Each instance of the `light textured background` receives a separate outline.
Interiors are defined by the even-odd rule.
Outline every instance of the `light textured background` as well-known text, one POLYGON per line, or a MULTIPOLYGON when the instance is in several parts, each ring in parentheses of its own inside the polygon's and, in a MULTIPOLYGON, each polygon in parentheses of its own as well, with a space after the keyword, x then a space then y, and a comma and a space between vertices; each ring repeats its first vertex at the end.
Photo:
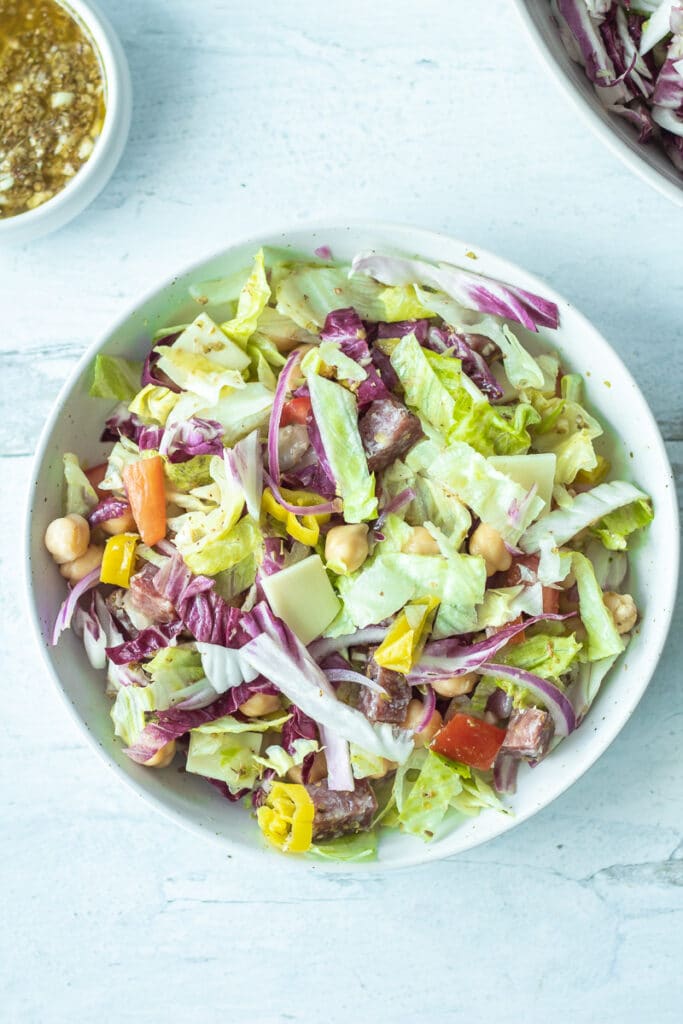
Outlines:
POLYGON ((116 782, 84 742, 56 699, 29 636, 20 594, 20 537, 31 453, 56 391, 83 349, 131 299, 183 265, 245 234, 316 218, 336 223, 350 217, 405 221, 454 233, 540 273, 584 311, 619 349, 651 403, 678 468, 683 458, 681 411, 681 212, 629 174, 588 132, 534 59, 511 6, 498 0, 328 4, 110 0, 103 2, 129 55, 135 90, 134 121, 124 159, 106 191, 76 222, 51 238, 0 253, 3 528, 1 534, 3 704, 0 977, 0 1018, 13 1022, 168 1021, 353 1021, 498 1023, 553 1020, 666 1023, 681 1020, 683 921, 681 615, 658 672, 636 715, 600 762, 549 810, 485 848, 438 866, 370 879, 301 874, 274 857, 267 868, 232 858, 165 823, 116 782))

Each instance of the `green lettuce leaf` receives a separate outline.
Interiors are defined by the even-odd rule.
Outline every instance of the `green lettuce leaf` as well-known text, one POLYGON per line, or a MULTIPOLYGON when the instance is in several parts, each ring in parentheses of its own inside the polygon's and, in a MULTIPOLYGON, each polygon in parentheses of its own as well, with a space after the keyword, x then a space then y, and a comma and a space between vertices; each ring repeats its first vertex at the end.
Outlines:
POLYGON ((207 537, 201 545, 191 545, 184 550, 179 548, 189 569, 194 573, 212 576, 230 569, 242 562, 247 556, 252 554, 262 544, 262 535, 256 523, 249 516, 245 516, 235 526, 216 535, 207 537))
POLYGON ((86 517, 98 502, 98 496, 81 467, 77 456, 72 453, 65 453, 63 457, 64 476, 66 485, 64 503, 65 515, 74 514, 86 517))
POLYGON ((582 647, 573 634, 566 636, 555 636, 545 633, 540 633, 514 645, 510 646, 498 657, 501 663, 519 668, 534 673, 542 678, 557 681, 574 663, 582 647))
POLYGON ((292 753, 288 752, 280 745, 269 745, 262 755, 257 756, 255 760, 261 768, 274 771, 277 776, 281 778, 285 776, 289 770, 296 766, 300 766, 308 755, 318 752, 320 748, 316 740, 301 738, 292 741, 292 753))
POLYGON ((169 426, 178 422, 182 422, 194 416, 219 422, 224 427, 224 444, 231 446, 251 432, 267 423, 269 418, 274 396, 274 391, 260 382, 251 382, 238 389, 225 389, 215 404, 208 404, 201 396, 189 393, 181 395, 168 421, 169 426))
POLYGON ((210 778, 220 780, 226 783, 231 793, 235 794, 245 788, 249 789, 253 787, 259 775, 260 767, 255 760, 261 745, 261 735, 256 732, 227 732, 221 731, 211 732, 194 729, 189 734, 190 739, 187 757, 186 771, 210 778))
MULTIPOLYGON (((345 613, 357 627, 378 623, 397 612, 410 600, 432 596, 439 598, 440 603, 432 633, 436 636, 467 632, 475 627, 477 619, 476 607, 483 600, 486 582, 485 566, 482 559, 464 554, 453 554, 447 557, 409 554, 385 549, 385 541, 378 545, 374 554, 357 573, 337 578, 336 585, 344 606, 345 613)), ((384 528, 390 526, 391 515, 384 528)))
POLYGON ((155 349, 159 356, 158 368, 180 387, 202 397, 208 405, 218 402, 222 388, 239 388, 244 386, 243 371, 249 367, 250 357, 235 343, 228 338, 207 314, 201 313, 180 335, 170 346, 160 346, 155 349))
POLYGON ((454 441, 430 466, 430 476, 449 492, 458 496, 481 520, 494 528, 510 543, 515 544, 528 525, 540 514, 544 507, 544 501, 536 495, 531 501, 526 501, 527 495, 524 489, 504 474, 495 469, 490 462, 467 444, 454 441), (514 502, 522 513, 513 519, 509 514, 514 502))
POLYGON ((626 506, 604 516, 592 526, 590 531, 594 536, 598 537, 606 548, 613 551, 622 551, 627 549, 628 545, 627 538, 633 533, 652 522, 654 515, 650 499, 642 498, 626 506))
POLYGON ((171 692, 187 686, 204 678, 200 655, 194 644, 190 643, 161 649, 145 664, 145 670, 151 677, 153 682, 159 684, 160 688, 171 692))
POLYGON ((167 388, 149 384, 139 391, 128 407, 129 411, 148 421, 153 421, 165 426, 169 416, 180 399, 180 395, 167 388))
POLYGON ((141 362, 127 360, 121 357, 98 354, 95 359, 93 371, 93 378, 89 392, 90 396, 117 400, 129 403, 140 389, 142 366, 141 362))
POLYGON ((354 523, 373 518, 377 512, 377 500, 375 496, 375 476, 369 472, 366 458, 359 432, 356 400, 352 393, 342 386, 314 373, 307 378, 313 411, 327 458, 335 478, 337 492, 343 500, 345 522, 354 523))
POLYGON ((153 671, 153 681, 146 686, 121 686, 117 693, 111 712, 115 734, 129 746, 134 745, 147 724, 147 716, 154 711, 165 710, 193 696, 206 685, 203 676, 196 678, 196 671, 188 664, 183 666, 181 657, 176 662, 174 668, 172 664, 161 665, 156 656, 150 663, 145 664, 146 669, 156 660, 156 665, 153 671))
POLYGON ((382 299, 383 286, 368 278, 348 278, 348 268, 319 266, 299 266, 286 273, 280 280, 276 290, 277 311, 292 320, 300 327, 314 334, 318 334, 330 312, 337 309, 353 306, 363 320, 384 320, 385 308, 382 299))
POLYGON ((617 480, 598 485, 590 490, 571 497, 561 485, 554 488, 553 496, 559 507, 554 509, 527 529, 520 541, 521 548, 528 553, 534 553, 550 543, 558 548, 569 541, 584 529, 606 516, 634 502, 647 499, 647 495, 629 483, 617 480))
POLYGON ((478 774, 466 766, 449 760, 430 750, 421 749, 414 752, 406 763, 397 770, 393 792, 394 813, 383 817, 382 825, 396 825, 404 831, 429 841, 438 834, 450 811, 460 815, 475 816, 483 809, 505 810, 490 785, 478 774), (418 768, 420 772, 415 779, 415 773, 418 768))
POLYGON ((406 403, 418 413, 421 419, 440 432, 447 441, 456 440, 465 441, 483 455, 519 454, 528 451, 531 441, 527 427, 539 421, 538 415, 530 405, 521 402, 513 408, 491 406, 485 397, 467 375, 462 373, 460 361, 450 356, 444 356, 422 348, 414 335, 406 335, 392 350, 391 363, 404 389, 406 403))
MULTIPOLYGON (((397 460, 382 473, 382 489, 386 504, 404 490, 410 487, 415 493, 415 497, 402 513, 407 523, 413 526, 419 526, 430 523, 449 539, 449 551, 457 551, 463 543, 471 525, 471 517, 467 509, 455 495, 447 493, 441 485, 427 475, 429 462, 414 472, 408 465, 400 460, 397 460)), ((421 442, 415 447, 432 446, 432 442, 421 442)))
POLYGON ((239 295, 236 315, 233 319, 222 324, 221 328, 228 337, 239 345, 244 348, 256 329, 259 318, 267 304, 271 294, 265 271, 263 250, 261 248, 254 258, 254 264, 251 272, 239 295))
POLYGON ((574 573, 579 594, 579 610, 581 619, 588 635, 587 652, 589 661, 595 661, 610 657, 621 652, 625 645, 615 626, 612 616, 604 603, 602 591, 596 579, 592 564, 582 553, 575 552, 572 557, 572 569, 574 573))
POLYGON ((589 414, 576 398, 580 395, 582 383, 578 375, 571 375, 572 385, 563 385, 566 394, 574 397, 549 397, 538 391, 529 391, 526 396, 540 417, 540 421, 530 426, 534 449, 540 452, 551 452, 556 455, 557 461, 555 478, 557 483, 569 485, 580 471, 588 472, 597 466, 597 456, 593 444, 594 439, 603 434, 603 429, 597 420, 589 414))
POLYGON ((318 344, 319 338, 298 325, 294 320, 270 306, 266 306, 259 317, 256 330, 250 341, 265 341, 281 353, 287 353, 297 346, 307 344, 318 344))
POLYGON ((164 458, 164 474, 169 484, 173 490, 186 494, 196 488, 210 484, 212 479, 210 471, 212 455, 197 455, 182 463, 173 463, 164 458))
POLYGON ((372 830, 345 835, 341 837, 312 845, 307 853, 308 856, 320 859, 352 863, 373 861, 377 859, 377 847, 378 841, 376 832, 372 830))

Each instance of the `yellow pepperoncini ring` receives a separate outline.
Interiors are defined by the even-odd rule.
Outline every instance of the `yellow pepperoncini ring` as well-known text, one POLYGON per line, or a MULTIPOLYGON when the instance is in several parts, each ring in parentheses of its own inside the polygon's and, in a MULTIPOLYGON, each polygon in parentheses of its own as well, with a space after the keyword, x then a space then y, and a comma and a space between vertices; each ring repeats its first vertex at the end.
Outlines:
POLYGON ((100 582, 128 588, 131 575, 135 565, 135 550, 140 537, 136 534, 126 533, 112 536, 107 540, 101 565, 100 582))
POLYGON ((314 804, 304 785, 283 783, 275 781, 271 786, 265 802, 257 811, 258 824, 265 838, 273 845, 284 852, 299 853, 307 851, 311 847, 313 832, 314 804))
POLYGON ((373 655, 374 659, 382 667, 405 674, 409 672, 420 656, 433 621, 439 601, 437 597, 424 597, 416 600, 407 605, 392 625, 384 639, 373 655))
MULTIPOLYGON (((306 514, 298 516, 286 509, 277 502, 270 488, 266 488, 263 493, 262 502, 262 510, 284 524, 289 535, 300 542, 309 546, 315 546, 318 542, 320 525, 329 521, 329 513, 316 515, 306 514)), ((288 503, 304 507, 323 503, 324 499, 319 495, 304 491, 288 490, 281 487, 281 493, 288 503)))

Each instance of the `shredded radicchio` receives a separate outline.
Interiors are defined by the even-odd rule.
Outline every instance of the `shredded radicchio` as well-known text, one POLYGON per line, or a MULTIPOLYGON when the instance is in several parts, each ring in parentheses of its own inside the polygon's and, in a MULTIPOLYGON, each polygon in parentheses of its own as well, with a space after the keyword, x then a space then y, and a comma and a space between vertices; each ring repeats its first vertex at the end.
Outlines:
POLYGON ((174 554, 157 573, 153 580, 156 590, 173 604, 183 625, 197 641, 228 647, 240 647, 249 639, 242 627, 243 615, 239 609, 231 606, 215 592, 213 579, 203 576, 193 576, 180 555, 174 554))

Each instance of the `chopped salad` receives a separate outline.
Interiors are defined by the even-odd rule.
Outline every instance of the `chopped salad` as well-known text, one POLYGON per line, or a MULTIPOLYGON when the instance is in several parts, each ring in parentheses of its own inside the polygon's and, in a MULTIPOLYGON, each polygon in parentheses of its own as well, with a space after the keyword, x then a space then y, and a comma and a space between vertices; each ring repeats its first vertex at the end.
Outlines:
POLYGON ((683 2, 679 0, 550 0, 563 42, 571 59, 582 65, 600 100, 609 111, 631 122, 637 130, 639 143, 658 142, 678 170, 683 171, 683 2))
POLYGON ((282 851, 349 860, 373 858, 382 829, 397 829, 428 842, 485 808, 504 812, 521 762, 537 765, 584 720, 607 672, 625 648, 639 615, 625 587, 628 545, 653 516, 650 498, 630 482, 612 479, 610 463, 600 449, 603 427, 584 405, 581 376, 565 371, 551 344, 534 356, 526 343, 540 330, 551 338, 560 316, 554 302, 460 267, 378 252, 361 253, 348 265, 337 264, 325 246, 309 259, 262 249, 240 274, 191 286, 199 311, 194 321, 158 330, 140 363, 101 353, 95 359, 90 395, 102 401, 107 460, 87 467, 73 452, 64 454, 64 515, 50 524, 44 540, 69 588, 50 642, 71 626, 80 636, 91 664, 105 673, 114 731, 132 760, 154 769, 174 765, 202 778, 229 801, 244 801, 269 844, 282 851))

